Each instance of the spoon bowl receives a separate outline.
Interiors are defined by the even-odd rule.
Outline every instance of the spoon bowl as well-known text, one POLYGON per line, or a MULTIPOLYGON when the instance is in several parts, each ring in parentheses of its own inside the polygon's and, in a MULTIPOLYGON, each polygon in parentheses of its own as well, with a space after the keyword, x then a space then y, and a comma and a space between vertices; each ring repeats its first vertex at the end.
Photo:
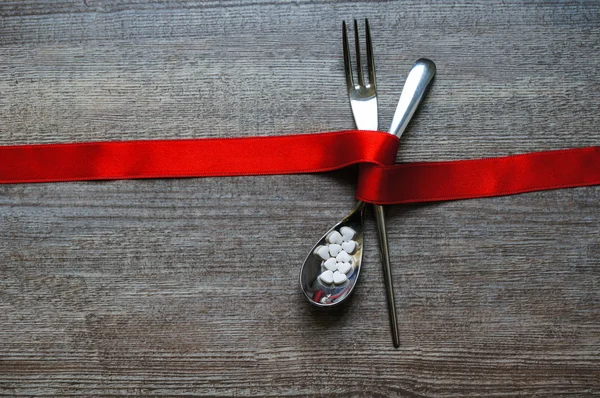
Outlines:
MULTIPOLYGON (((300 276, 300 282, 302 290, 309 301, 316 306, 329 307, 339 304, 352 293, 358 278, 362 261, 364 232, 363 226, 365 202, 359 201, 351 212, 344 218, 330 229, 315 245, 309 253, 304 262, 300 276), (320 248, 329 247, 336 244, 330 242, 332 235, 336 232, 342 235, 342 243, 356 241, 355 248, 349 254, 349 262, 351 267, 346 273, 342 265, 336 272, 345 276, 345 280, 340 283, 335 282, 329 283, 321 275, 327 271, 325 250, 320 248), (340 231, 347 232, 349 227, 355 233, 350 240, 345 240, 340 231), (320 256, 316 251, 320 251, 320 256)), ((334 258, 335 250, 329 252, 329 258, 334 258)), ((347 244, 347 248, 353 244, 347 244)), ((337 262, 342 264, 345 262, 337 262)))

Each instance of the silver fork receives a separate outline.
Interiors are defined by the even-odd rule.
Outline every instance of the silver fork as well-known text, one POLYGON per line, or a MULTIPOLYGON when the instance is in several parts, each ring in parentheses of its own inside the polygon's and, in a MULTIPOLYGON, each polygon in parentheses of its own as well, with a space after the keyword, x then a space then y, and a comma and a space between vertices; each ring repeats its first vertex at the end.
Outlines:
MULTIPOLYGON (((376 78, 369 22, 365 19, 367 63, 369 82, 365 84, 360 53, 360 44, 358 36, 358 24, 354 19, 355 45, 358 85, 354 81, 345 20, 343 24, 343 47, 345 70, 348 93, 353 114, 356 125, 359 130, 378 130, 378 112, 376 88, 376 78)), ((395 348, 400 346, 394 293, 390 261, 388 241, 383 206, 374 204, 374 211, 376 218, 386 293, 393 341, 395 348)))

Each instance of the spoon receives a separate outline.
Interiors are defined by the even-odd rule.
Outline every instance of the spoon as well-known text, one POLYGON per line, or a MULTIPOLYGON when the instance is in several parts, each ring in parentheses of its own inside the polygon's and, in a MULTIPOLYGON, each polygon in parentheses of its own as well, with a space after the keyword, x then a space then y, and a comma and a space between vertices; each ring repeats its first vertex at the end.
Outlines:
MULTIPOLYGON (((364 234, 364 212, 365 202, 359 201, 352 211, 323 235, 308 254, 302 266, 300 274, 300 287, 310 303, 320 307, 330 307, 342 303, 352 292, 356 284, 360 270, 362 261, 364 234)), ((434 63, 427 59, 418 59, 413 66, 405 83, 389 132, 400 137, 425 94, 429 85, 435 74, 436 68, 434 63)))

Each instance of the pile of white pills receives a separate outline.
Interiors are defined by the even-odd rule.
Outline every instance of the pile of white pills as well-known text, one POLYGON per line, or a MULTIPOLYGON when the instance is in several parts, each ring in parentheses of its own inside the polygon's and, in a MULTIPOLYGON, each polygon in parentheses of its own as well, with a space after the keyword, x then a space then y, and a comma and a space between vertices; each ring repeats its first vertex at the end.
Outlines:
POLYGON ((340 285, 345 283, 353 270, 352 259, 351 254, 355 253, 358 247, 358 243, 353 240, 355 232, 351 227, 344 226, 338 231, 335 230, 328 234, 326 238, 327 245, 319 245, 314 251, 314 255, 318 256, 322 261, 321 265, 322 271, 318 278, 323 283, 327 285, 340 285))

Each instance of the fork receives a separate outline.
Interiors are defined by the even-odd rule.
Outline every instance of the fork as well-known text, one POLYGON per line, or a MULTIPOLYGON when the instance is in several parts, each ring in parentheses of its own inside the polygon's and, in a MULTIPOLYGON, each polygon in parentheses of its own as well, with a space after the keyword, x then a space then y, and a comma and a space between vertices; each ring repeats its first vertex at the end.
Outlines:
MULTIPOLYGON (((359 130, 378 130, 378 111, 376 87, 376 78, 369 22, 365 18, 366 51, 369 82, 365 84, 360 52, 360 42, 358 36, 358 23, 354 19, 355 44, 356 64, 358 83, 355 85, 353 74, 345 20, 343 24, 343 48, 346 79, 348 94, 355 123, 359 130)), ((376 219, 386 292, 393 343, 396 348, 400 345, 394 293, 390 261, 388 241, 383 206, 374 204, 374 211, 376 219)))

